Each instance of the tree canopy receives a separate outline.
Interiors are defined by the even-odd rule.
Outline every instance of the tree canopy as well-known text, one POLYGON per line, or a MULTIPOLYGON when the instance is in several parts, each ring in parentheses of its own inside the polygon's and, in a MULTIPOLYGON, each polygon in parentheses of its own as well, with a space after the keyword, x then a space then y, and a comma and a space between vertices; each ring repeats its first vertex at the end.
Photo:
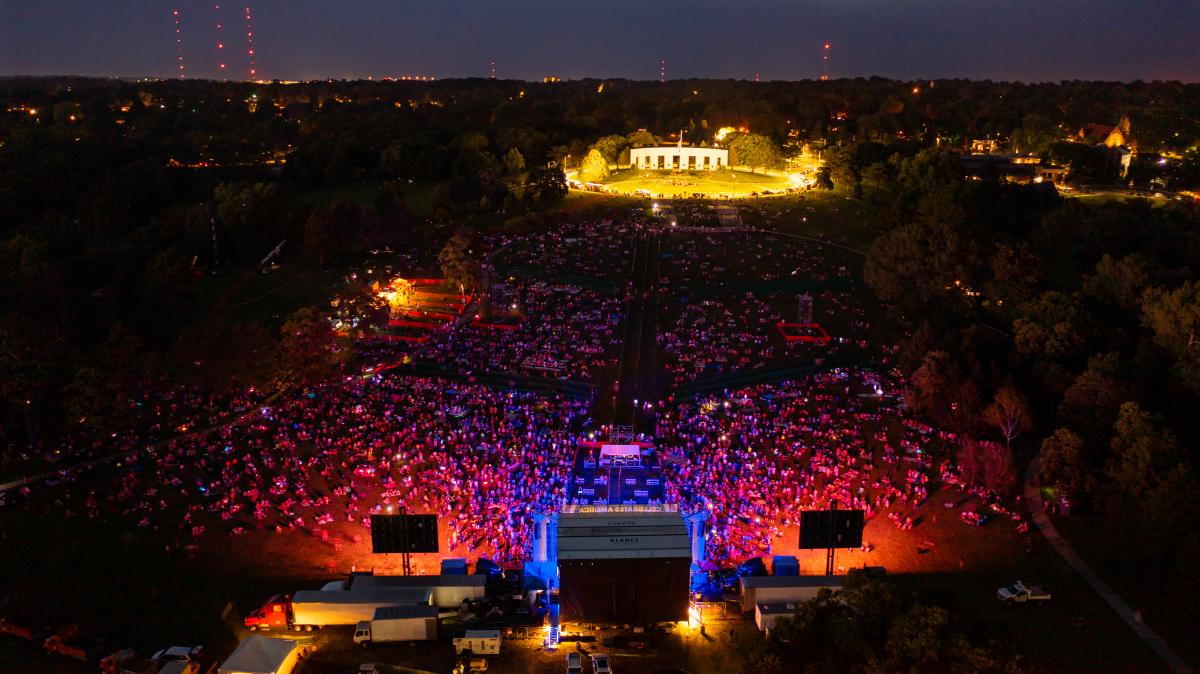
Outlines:
POLYGON ((816 598, 799 605, 793 615, 779 618, 766 638, 747 654, 747 670, 766 674, 783 674, 791 672, 948 672, 952 673, 1019 672, 1018 664, 995 641, 985 641, 966 633, 948 610, 902 593, 889 578, 863 570, 850 570, 839 590, 822 589, 816 598))
POLYGON ((598 149, 591 149, 580 165, 579 174, 580 181, 589 182, 601 182, 607 179, 610 173, 607 159, 602 154, 598 149))

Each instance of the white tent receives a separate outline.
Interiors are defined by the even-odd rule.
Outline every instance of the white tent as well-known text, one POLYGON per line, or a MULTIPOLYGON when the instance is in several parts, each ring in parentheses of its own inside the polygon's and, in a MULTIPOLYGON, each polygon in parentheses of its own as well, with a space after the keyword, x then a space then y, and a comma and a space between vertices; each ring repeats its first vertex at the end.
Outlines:
POLYGON ((256 635, 251 635, 241 642, 234 652, 218 669, 219 674, 287 674, 292 671, 300 655, 300 648, 295 641, 284 639, 272 638, 256 635))

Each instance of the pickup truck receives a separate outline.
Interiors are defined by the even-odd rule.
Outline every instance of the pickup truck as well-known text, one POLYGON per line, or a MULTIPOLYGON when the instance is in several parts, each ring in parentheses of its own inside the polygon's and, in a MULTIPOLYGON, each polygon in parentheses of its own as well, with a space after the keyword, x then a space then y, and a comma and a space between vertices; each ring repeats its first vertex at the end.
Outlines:
POLYGON ((1046 601, 1050 600, 1052 595, 1048 589, 1041 585, 1030 584, 1028 585, 1019 580, 1015 584, 1006 587, 1002 587, 997 590, 997 597, 1000 601, 1014 603, 1023 603, 1033 601, 1046 601))

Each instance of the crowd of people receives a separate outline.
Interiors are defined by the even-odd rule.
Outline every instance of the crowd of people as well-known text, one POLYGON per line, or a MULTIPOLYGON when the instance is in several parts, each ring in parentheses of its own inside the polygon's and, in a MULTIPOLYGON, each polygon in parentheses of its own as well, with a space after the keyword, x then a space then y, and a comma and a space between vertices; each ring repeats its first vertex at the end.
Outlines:
POLYGON ((52 440, 36 437, 31 443, 24 434, 9 435, 0 454, 0 472, 36 473, 76 463, 125 452, 186 433, 220 424, 252 409, 265 398, 266 392, 252 388, 216 391, 159 375, 140 382, 129 400, 123 426, 118 432, 99 433, 93 426, 83 423, 70 426, 63 436, 52 440))
POLYGON ((495 262, 500 271, 512 267, 529 267, 548 274, 569 274, 609 280, 625 278, 629 272, 635 236, 653 226, 640 217, 616 220, 600 220, 561 224, 551 230, 541 231, 534 234, 499 237, 495 243, 497 252, 495 262))
POLYGON ((301 396, 281 406, 261 408, 253 419, 127 455, 116 475, 99 484, 87 472, 64 471, 49 494, 21 490, 24 497, 68 514, 100 519, 118 518, 188 540, 216 530, 233 536, 255 531, 305 530, 317 537, 337 521, 369 534, 370 517, 402 506, 439 515, 452 547, 505 562, 525 557, 529 543, 531 514, 564 501, 577 439, 572 427, 586 410, 586 402, 427 378, 396 376, 350 381, 301 396))
POLYGON ((827 254, 821 245, 804 239, 794 239, 753 231, 716 234, 682 234, 669 237, 669 252, 664 261, 662 279, 678 288, 721 287, 732 283, 768 282, 785 280, 818 281, 851 277, 850 270, 843 263, 831 264, 827 254))
POLYGON ((495 288, 490 299, 494 316, 483 316, 456 329, 439 331, 420 353, 422 359, 463 371, 484 371, 532 377, 546 377, 579 381, 593 381, 595 372, 615 366, 621 341, 622 302, 618 297, 573 285, 559 284, 539 280, 534 282, 521 281, 495 288))
POLYGON ((659 287, 675 298, 673 317, 657 334, 668 384, 677 386, 704 376, 768 367, 782 360, 827 356, 848 347, 868 349, 867 337, 870 327, 863 309, 846 286, 809 290, 814 285, 848 281, 851 274, 846 264, 831 264, 822 246, 814 242, 751 231, 722 233, 680 233, 667 236, 659 287), (819 344, 785 340, 778 324, 793 322, 822 324, 834 332, 832 341, 819 344), (809 311, 801 315, 799 297, 806 292, 812 300, 809 311))
POLYGON ((713 298, 686 304, 671 329, 659 333, 657 339, 668 383, 673 386, 693 380, 705 374, 720 374, 736 370, 745 370, 763 367, 775 358, 777 349, 775 343, 780 340, 774 334, 779 317, 771 308, 751 293, 739 298, 713 298))
MULTIPOLYGON (((439 515, 450 551, 513 563, 528 558, 534 513, 551 511, 569 501, 573 464, 588 423, 588 402, 426 377, 376 376, 315 390, 279 406, 261 407, 245 422, 181 438, 153 449, 131 452, 102 483, 85 472, 63 471, 51 489, 22 490, 19 501, 97 520, 118 519, 188 540, 206 536, 301 530, 325 541, 334 529, 369 536, 370 516, 403 507, 439 515)), ((951 464, 929 459, 954 438, 908 416, 893 382, 869 370, 835 370, 781 383, 760 385, 666 405, 658 415, 654 438, 664 474, 665 498, 687 512, 706 508, 710 513, 709 554, 720 564, 770 554, 785 528, 796 524, 801 511, 838 502, 841 508, 864 508, 869 519, 885 512, 898 528, 908 529, 923 516, 931 482, 957 483, 951 464)))
POLYGON ((898 389, 887 379, 867 370, 836 370, 782 383, 754 386, 680 404, 658 415, 656 443, 665 456, 668 498, 679 502, 686 513, 705 508, 710 511, 710 552, 716 560, 735 562, 771 553, 784 528, 796 524, 802 510, 827 507, 835 499, 841 508, 864 509, 869 519, 886 510, 910 521, 918 518, 927 497, 930 478, 938 474, 928 457, 943 444, 955 438, 911 419, 900 403, 898 389))
MULTIPOLYGON (((127 435, 78 443, 75 456, 116 451, 128 453, 102 480, 85 470, 63 469, 51 485, 28 486, 7 501, 100 520, 122 519, 184 539, 300 530, 336 545, 335 531, 369 534, 370 515, 402 508, 439 515, 450 550, 511 563, 528 557, 533 515, 569 502, 573 462, 589 420, 589 402, 455 380, 393 373, 346 379, 302 392, 294 391, 267 406, 258 392, 232 399, 147 386, 146 410, 161 421, 127 435), (152 446, 153 440, 179 434, 175 440, 152 446)), ((901 405, 897 382, 868 370, 850 369, 660 404, 654 440, 663 463, 665 498, 688 511, 704 508, 711 512, 710 552, 719 561, 735 561, 767 554, 803 509, 829 505, 865 509, 869 518, 884 512, 902 529, 919 524, 931 482, 954 483, 953 467, 929 461, 930 454, 955 438, 913 420, 901 405)), ((451 369, 588 380, 599 370, 617 365, 624 298, 574 285, 531 279, 499 284, 489 299, 514 320, 466 320, 436 333, 413 354, 451 369)), ((788 350, 775 329, 782 317, 754 292, 687 301, 671 327, 658 333, 661 360, 674 386, 704 374, 762 367, 788 350)), ((736 243, 701 234, 672 240, 670 248, 687 262, 666 273, 678 282, 735 282, 748 276, 767 281, 796 273, 822 279, 819 252, 740 235, 736 243)), ((522 240, 533 264, 592 274, 612 268, 638 226, 593 223, 522 240), (597 254, 555 265, 578 244, 597 254)), ((823 303, 866 332, 866 318, 846 293, 830 291, 823 303)))

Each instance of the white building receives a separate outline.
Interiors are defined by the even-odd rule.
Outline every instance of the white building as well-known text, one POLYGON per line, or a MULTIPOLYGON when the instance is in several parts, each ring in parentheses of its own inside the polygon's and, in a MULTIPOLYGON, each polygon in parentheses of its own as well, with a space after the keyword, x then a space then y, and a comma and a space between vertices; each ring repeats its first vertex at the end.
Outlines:
POLYGON ((635 148, 630 150, 630 162, 637 169, 686 170, 696 170, 700 169, 715 170, 729 167, 728 150, 719 148, 689 147, 678 146, 667 146, 635 148))

